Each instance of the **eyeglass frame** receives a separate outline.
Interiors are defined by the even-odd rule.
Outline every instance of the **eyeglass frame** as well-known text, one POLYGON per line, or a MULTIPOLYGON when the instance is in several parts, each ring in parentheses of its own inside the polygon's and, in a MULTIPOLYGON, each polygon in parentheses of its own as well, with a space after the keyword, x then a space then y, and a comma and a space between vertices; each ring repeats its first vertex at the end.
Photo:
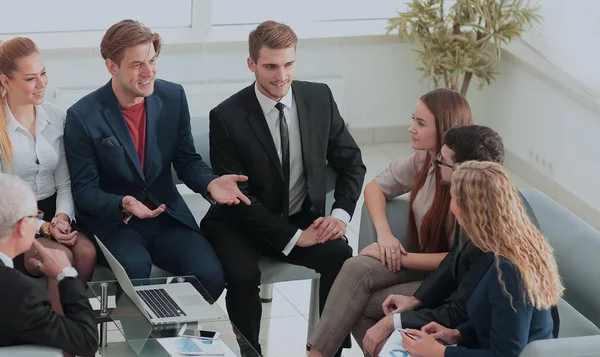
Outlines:
POLYGON ((36 218, 38 220, 43 220, 44 216, 44 212, 40 210, 38 210, 36 215, 30 215, 22 217, 18 222, 24 219, 29 218, 36 218))
POLYGON ((454 165, 449 164, 442 161, 442 157, 441 152, 439 152, 434 159, 435 164, 439 166, 442 166, 454 169, 454 165))

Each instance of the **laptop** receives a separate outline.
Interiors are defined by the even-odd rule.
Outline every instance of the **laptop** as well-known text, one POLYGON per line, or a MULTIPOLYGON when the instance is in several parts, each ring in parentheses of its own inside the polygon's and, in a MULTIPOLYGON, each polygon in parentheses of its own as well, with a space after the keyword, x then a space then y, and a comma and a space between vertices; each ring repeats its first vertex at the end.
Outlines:
POLYGON ((97 237, 94 236, 118 282, 125 293, 152 325, 172 324, 189 322, 222 320, 227 318, 218 308, 211 306, 190 282, 178 282, 174 278, 172 283, 140 286, 134 286, 123 267, 97 237))

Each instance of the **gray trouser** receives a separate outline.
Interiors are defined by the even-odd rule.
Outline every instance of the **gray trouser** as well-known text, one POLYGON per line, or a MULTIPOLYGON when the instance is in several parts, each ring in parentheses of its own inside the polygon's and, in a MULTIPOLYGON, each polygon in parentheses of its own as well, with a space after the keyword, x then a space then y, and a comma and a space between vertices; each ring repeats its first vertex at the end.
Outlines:
POLYGON ((347 334, 351 332, 362 348, 362 340, 366 331, 384 316, 382 308, 383 301, 391 294, 413 295, 423 279, 427 276, 428 272, 403 269, 398 272, 390 272, 380 261, 370 257, 358 256, 346 260, 334 283, 327 300, 319 322, 309 340, 310 345, 317 348, 326 357, 333 356, 340 347, 347 334))

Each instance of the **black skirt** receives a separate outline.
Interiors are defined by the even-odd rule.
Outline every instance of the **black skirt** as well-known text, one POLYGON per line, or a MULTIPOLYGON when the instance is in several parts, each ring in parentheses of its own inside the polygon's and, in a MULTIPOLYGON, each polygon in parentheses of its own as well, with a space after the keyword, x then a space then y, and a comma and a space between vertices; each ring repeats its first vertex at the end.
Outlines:
MULTIPOLYGON (((49 222, 53 219, 56 214, 56 207, 57 193, 45 199, 41 200, 37 202, 38 209, 44 213, 43 220, 49 222)), ((24 259, 24 254, 21 254, 13 259, 14 268, 26 274, 28 274, 25 268, 24 259)), ((71 226, 73 231, 75 230, 79 231, 75 221, 72 221, 71 226)), ((41 238, 41 235, 36 235, 36 238, 41 238)))

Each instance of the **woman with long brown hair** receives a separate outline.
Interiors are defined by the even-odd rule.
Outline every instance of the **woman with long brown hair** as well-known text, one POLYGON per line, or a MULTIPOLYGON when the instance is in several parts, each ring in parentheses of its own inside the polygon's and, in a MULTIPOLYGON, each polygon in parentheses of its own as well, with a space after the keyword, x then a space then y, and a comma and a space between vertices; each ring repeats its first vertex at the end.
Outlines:
POLYGON ((552 248, 545 238, 530 220, 522 205, 516 189, 501 166, 497 163, 468 161, 456 167, 451 180, 451 210, 475 246, 490 255, 481 279, 474 289, 466 305, 469 320, 455 329, 450 329, 433 322, 423 327, 421 331, 408 329, 409 333, 419 336, 418 340, 412 339, 402 332, 403 346, 409 353, 423 357, 452 356, 500 356, 504 357, 519 356, 528 343, 536 340, 552 338, 553 323, 550 308, 557 304, 564 290, 559 274, 552 248), (451 347, 442 345, 438 341, 448 344, 459 344, 451 347))
MULTIPOLYGON (((440 169, 433 160, 441 150, 443 134, 454 125, 473 124, 472 113, 466 98, 459 93, 445 88, 438 88, 421 96, 412 115, 412 123, 409 129, 412 139, 412 147, 415 151, 406 159, 394 162, 365 187, 365 201, 377 234, 377 242, 363 249, 358 256, 347 260, 339 274, 328 297, 321 319, 309 341, 311 348, 310 357, 339 356, 344 339, 350 331, 361 344, 367 330, 377 323, 378 319, 368 318, 362 313, 375 305, 382 318, 381 304, 391 292, 388 288, 402 284, 401 289, 393 292, 411 296, 428 272, 435 270, 450 248, 455 222, 449 210, 450 197, 448 187, 442 183, 440 169), (409 224, 408 229, 410 254, 393 235, 386 214, 386 201, 410 192, 409 224)), ((349 347, 347 342, 343 347, 349 347)))
MULTIPOLYGON (((70 180, 63 144, 63 130, 66 113, 56 105, 44 101, 44 96, 48 81, 45 64, 34 42, 30 38, 18 37, 0 43, 0 172, 15 174, 30 183, 38 199, 38 207, 45 215, 37 223, 39 242, 46 247, 64 251, 76 268, 79 278, 84 284, 91 280, 96 260, 95 246, 81 232, 77 232, 74 218, 74 205, 71 193, 70 180)), ((29 261, 37 253, 33 250, 15 258, 15 267, 32 276, 41 276, 41 271, 29 261)), ((58 295, 58 288, 55 281, 49 281, 48 287, 53 308, 58 312, 62 311, 58 295)))

